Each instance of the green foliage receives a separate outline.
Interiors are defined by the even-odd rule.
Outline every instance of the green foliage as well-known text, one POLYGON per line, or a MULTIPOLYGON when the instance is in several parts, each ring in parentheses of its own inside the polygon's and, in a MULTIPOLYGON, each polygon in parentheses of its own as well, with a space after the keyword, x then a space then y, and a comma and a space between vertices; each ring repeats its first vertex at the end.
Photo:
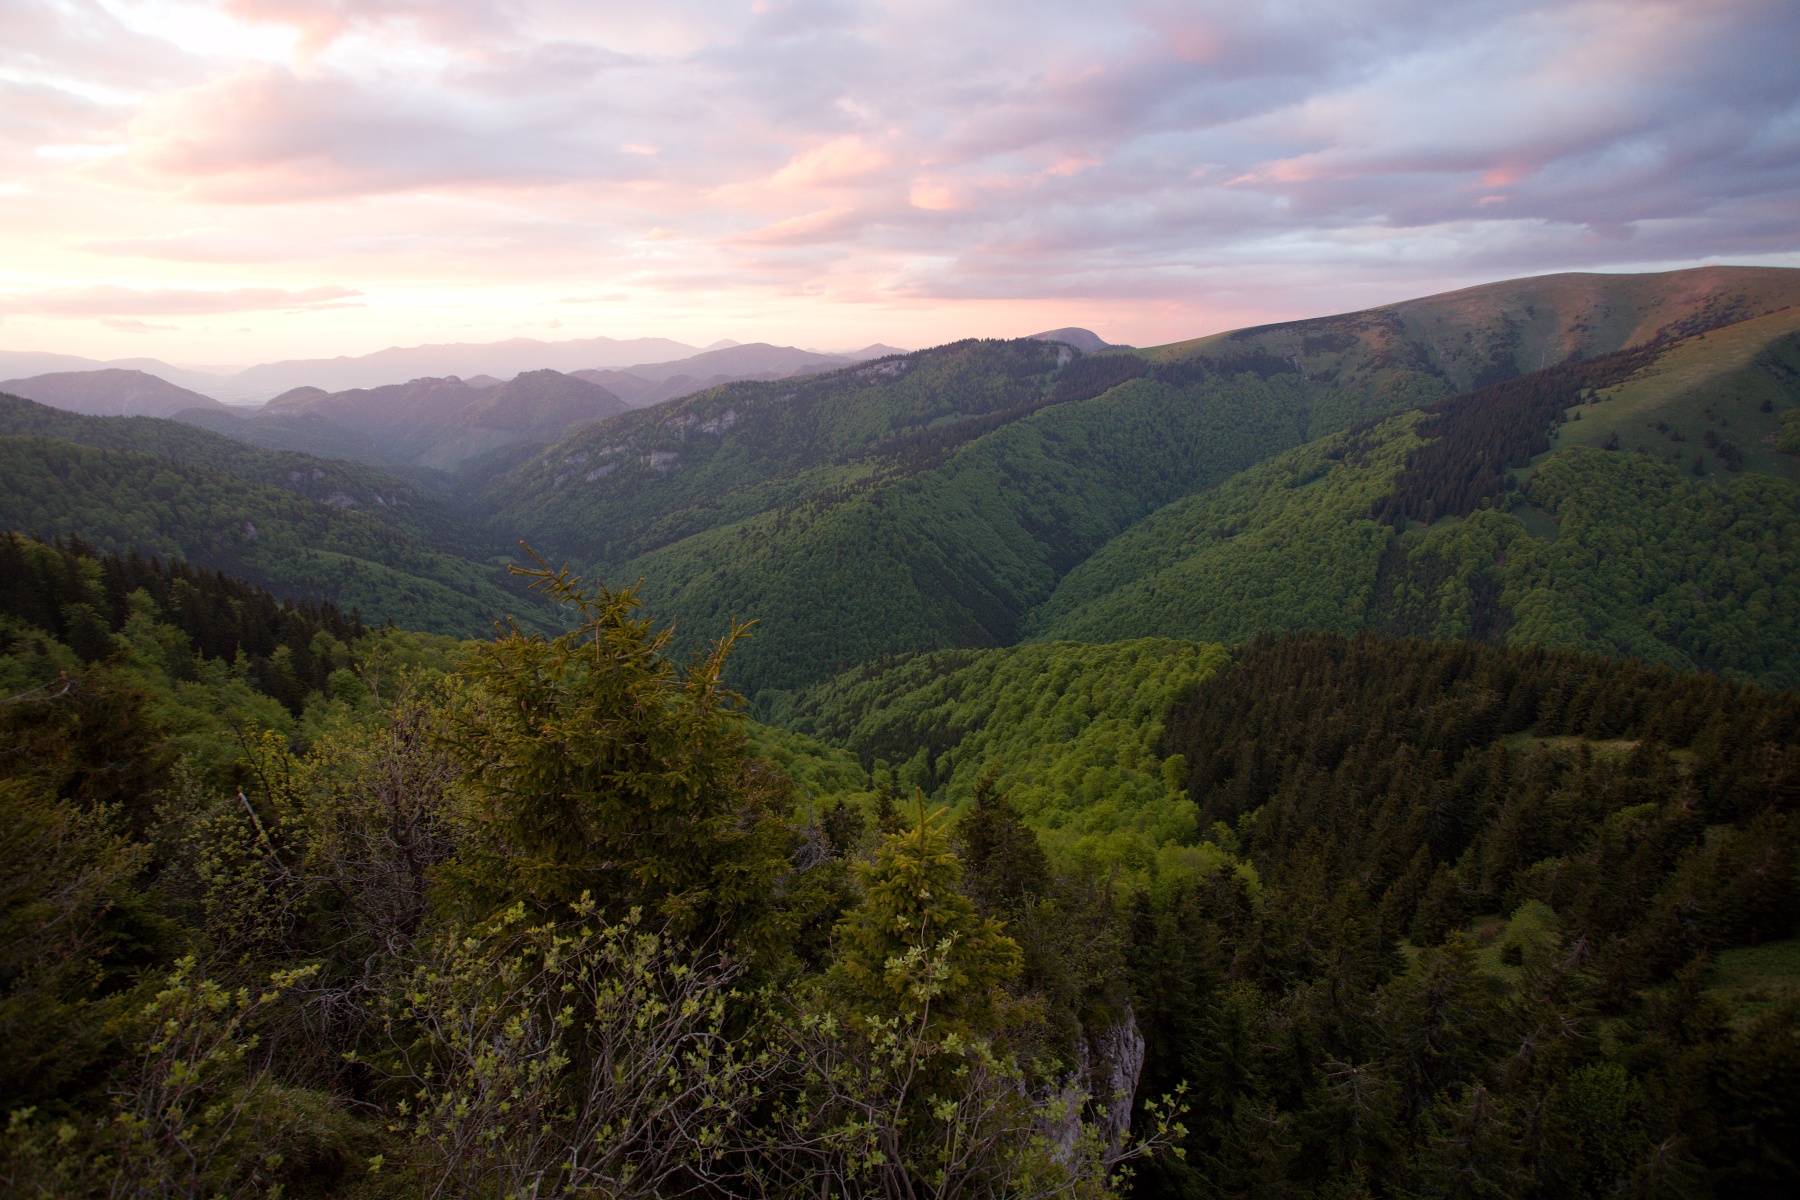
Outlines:
POLYGON ((773 764, 795 784, 797 804, 802 810, 815 799, 870 791, 869 774, 853 753, 779 727, 746 720, 744 724, 747 748, 750 753, 773 764))
POLYGON ((447 931, 431 942, 411 974, 394 979, 379 1000, 382 1046, 370 1064, 391 1079, 402 1096, 391 1127, 413 1146, 406 1158, 380 1167, 395 1176, 396 1191, 439 1194, 663 1196, 685 1184, 727 1176, 751 1136, 745 1128, 773 1072, 771 1061, 732 1038, 730 985, 740 970, 726 962, 692 957, 642 926, 635 911, 616 924, 602 922, 593 903, 577 900, 568 922, 531 924, 521 903, 470 930, 447 931))
POLYGON ((436 550, 403 531, 360 513, 343 511, 209 467, 184 465, 131 452, 99 450, 32 437, 0 437, 0 527, 46 535, 72 533, 103 550, 175 558, 229 572, 284 595, 331 603, 371 620, 388 620, 431 631, 473 635, 491 628, 493 621, 511 612, 524 621, 544 616, 543 607, 506 589, 493 570, 436 550))
MULTIPOLYGON (((9 582, 0 592, 0 615, 11 616, 54 635, 91 663, 118 653, 112 636, 122 633, 134 614, 141 612, 158 624, 176 627, 192 646, 194 659, 219 661, 244 670, 260 690, 278 699, 298 716, 308 693, 325 690, 331 672, 351 665, 348 645, 367 634, 360 622, 329 605, 283 603, 270 593, 213 571, 195 570, 184 563, 98 555, 78 540, 56 548, 17 534, 0 534, 0 576, 9 582)), ((172 669, 176 679, 193 675, 193 666, 183 661, 172 669)), ((163 639, 167 649, 180 649, 179 640, 163 639)))
POLYGON ((1037 401, 1058 361, 1058 348, 1038 341, 967 341, 800 380, 734 384, 597 423, 511 472, 487 490, 503 520, 529 538, 596 562, 622 562, 662 545, 841 484, 847 476, 826 469, 852 462, 899 435, 957 426, 968 419, 1013 411, 1037 401), (606 529, 595 529, 591 514, 602 505, 610 515, 606 529))
POLYGON ((1793 454, 1800 454, 1800 408, 1784 411, 1779 418, 1780 423, 1776 443, 1777 448, 1784 453, 1793 454))
MULTIPOLYGON (((1488 511, 1424 540, 1412 554, 1463 563, 1464 579, 1477 571, 1495 580, 1507 619, 1506 640, 1633 656, 1650 663, 1718 671, 1780 687, 1800 685, 1800 503, 1800 486, 1749 473, 1720 484, 1693 480, 1649 457, 1579 449, 1554 454, 1537 468, 1526 491, 1529 501, 1554 517, 1559 532, 1554 539, 1531 538, 1512 515, 1488 511)), ((1468 584, 1454 581, 1444 589, 1447 615, 1472 594, 1468 584)), ((1468 627, 1452 617, 1435 632, 1454 635, 1468 627)))
POLYGON ((735 669, 746 690, 803 685, 826 672, 890 652, 1013 642, 1026 609, 1049 595, 1059 575, 1161 502, 1222 478, 1296 438, 1292 399, 1253 379, 1180 391, 1139 379, 1095 399, 1052 406, 962 446, 942 465, 769 512, 631 560, 618 568, 626 578, 644 576, 648 606, 691 622, 690 640, 716 628, 725 613, 756 613, 765 634, 735 669))
POLYGON ((146 848, 122 836, 111 813, 57 797, 24 778, 0 780, 0 1040, 8 1048, 0 1060, 0 1087, 14 1106, 35 1105, 82 1092, 96 1085, 96 1065, 103 1061, 107 1025, 124 1015, 129 967, 148 931, 135 889, 147 857, 146 848))
POLYGON ((970 342, 803 381, 736 385, 598 424, 507 477, 493 492, 502 523, 590 561, 606 577, 645 580, 641 594, 651 612, 678 621, 677 650, 690 653, 725 631, 732 615, 758 617, 762 634, 734 659, 733 679, 750 694, 791 689, 884 653, 1014 642, 1025 611, 1046 597, 1067 569, 1159 504, 1218 480, 1299 439, 1303 410, 1293 383, 1215 372, 1177 386, 1141 377, 1103 391, 1111 375, 1084 378, 1067 350, 1037 342, 970 342))
POLYGON ((1171 504, 1115 540, 1070 574, 1030 622, 1038 637, 1103 638, 1152 634, 1242 642, 1261 629, 1366 630, 1543 644, 1637 657, 1652 663, 1723 671, 1776 686, 1800 683, 1800 594, 1793 593, 1800 539, 1800 488, 1757 473, 1697 482, 1653 458, 1578 448, 1553 453, 1536 467, 1522 497, 1555 531, 1552 537, 1532 536, 1520 514, 1493 508, 1397 537, 1367 516, 1394 485, 1397 468, 1417 443, 1407 418, 1310 444, 1243 473, 1217 490, 1171 504))
POLYGON ((458 679, 448 740, 476 807, 473 833, 449 875, 479 915, 525 897, 543 912, 555 912, 591 893, 614 915, 641 906, 681 933, 702 936, 722 930, 732 939, 766 936, 767 898, 787 848, 781 817, 786 797, 745 753, 744 736, 719 677, 739 630, 690 663, 682 677, 662 654, 671 637, 632 615, 638 604, 632 589, 584 592, 566 571, 523 572, 579 615, 578 628, 553 639, 517 631, 476 648, 458 679))
POLYGON ((885 837, 872 862, 859 869, 866 899, 839 922, 835 937, 838 953, 833 970, 854 1011, 869 1016, 929 1020, 928 1027, 981 1031, 992 1025, 993 991, 1020 971, 1019 948, 992 918, 982 918, 961 890, 961 868, 944 831, 941 812, 922 814, 913 829, 885 837))
POLYGON ((1159 1188, 1196 1195, 1227 1179, 1254 1196, 1325 1187, 1328 1179, 1360 1178, 1367 1193, 1596 1196, 1683 1180, 1695 1194, 1755 1192, 1792 1173, 1773 1139, 1795 1119, 1793 1105, 1770 1096, 1796 1034, 1792 1008, 1732 1027, 1705 990, 1711 953, 1792 936, 1796 906, 1793 774, 1800 750, 1800 710, 1791 694, 1571 653, 1311 636, 1257 639, 1169 715, 1164 747, 1184 755, 1202 823, 1223 822, 1262 880, 1260 905, 1219 871, 1192 888, 1143 896, 1133 914, 1131 953, 1149 1051, 1145 1089, 1185 1074, 1198 1121, 1187 1147, 1199 1170, 1155 1168, 1159 1188), (1761 1111, 1754 1131, 1713 1114, 1761 1111))
POLYGON ((1162 714, 1172 702, 1227 661, 1219 647, 1146 639, 1100 646, 1054 643, 987 651, 910 656, 847 673, 799 695, 789 718, 795 728, 863 755, 864 760, 897 760, 902 785, 923 787, 939 802, 961 807, 970 803, 985 772, 998 768, 989 783, 1037 829, 1058 856, 1145 872, 1186 869, 1179 854, 1159 856, 1158 848, 1191 843, 1197 838, 1193 804, 1183 793, 1179 767, 1167 763, 1160 749, 1162 714))

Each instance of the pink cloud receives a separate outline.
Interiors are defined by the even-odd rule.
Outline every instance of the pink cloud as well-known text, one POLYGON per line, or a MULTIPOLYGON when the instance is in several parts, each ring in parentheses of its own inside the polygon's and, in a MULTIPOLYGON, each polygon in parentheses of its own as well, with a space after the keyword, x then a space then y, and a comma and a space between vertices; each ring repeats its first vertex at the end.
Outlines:
POLYGON ((848 207, 834 207, 780 220, 747 233, 738 235, 735 240, 748 243, 779 244, 813 244, 836 239, 855 226, 856 210, 848 207))
MULTIPOLYGON (((465 305, 483 321, 554 319, 554 311, 514 314, 519 296, 619 295, 675 313, 765 311, 785 296, 843 305, 1089 302, 1171 314, 1260 305, 1286 287, 1311 311, 1324 278, 1386 290, 1556 269, 1800 252, 1800 10, 1780 0, 1345 0, 1261 6, 1218 0, 1135 0, 1130 6, 906 4, 853 0, 684 0, 630 7, 565 0, 230 0, 226 27, 201 0, 173 0, 155 9, 70 3, 22 8, 0 48, 0 243, 10 267, 69 309, 120 303, 109 258, 235 265, 226 293, 293 295, 291 261, 317 259, 307 278, 350 280, 385 304, 465 305), (121 155, 85 162, 38 153, 41 147, 128 146, 121 155)), ((169 303, 207 290, 179 279, 131 293, 169 303)))
POLYGON ((103 318, 100 323, 107 327, 124 332, 139 333, 167 332, 178 330, 178 326, 148 323, 134 318, 103 318))
POLYGON ((289 289, 258 287, 227 289, 137 288, 108 285, 96 285, 70 289, 51 289, 0 296, 0 311, 63 316, 94 316, 128 314, 195 315, 264 310, 296 310, 332 305, 362 295, 353 289, 336 286, 289 289))
POLYGON ((837 186, 862 182, 892 162, 891 156, 857 136, 844 136, 808 149, 797 155, 773 175, 770 181, 775 187, 795 190, 837 186))

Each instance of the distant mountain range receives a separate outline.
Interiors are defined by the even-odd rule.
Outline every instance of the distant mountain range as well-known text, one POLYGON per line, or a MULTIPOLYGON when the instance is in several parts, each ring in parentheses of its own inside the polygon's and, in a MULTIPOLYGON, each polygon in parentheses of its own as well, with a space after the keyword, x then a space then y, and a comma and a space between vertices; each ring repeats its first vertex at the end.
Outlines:
POLYGON ((104 368, 99 370, 59 372, 0 382, 0 392, 23 397, 54 407, 87 415, 169 417, 184 410, 208 411, 229 417, 231 408, 212 398, 137 369, 104 368))
POLYGON ((224 407, 186 409, 174 418, 269 449, 292 450, 383 465, 401 465, 453 470, 471 459, 523 443, 536 448, 548 444, 574 425, 629 411, 615 394, 585 379, 546 369, 524 372, 503 384, 484 377, 469 382, 453 377, 415 379, 404 384, 330 392, 314 387, 294 388, 245 416, 224 407))
MULTIPOLYGON (((473 459, 523 445, 532 449, 547 445, 573 426, 736 381, 778 379, 822 373, 902 351, 879 344, 848 354, 830 354, 754 342, 718 347, 668 361, 634 365, 626 370, 593 368, 567 373, 544 367, 519 371, 506 381, 491 374, 423 376, 371 386, 333 388, 309 383, 288 388, 259 408, 230 405, 142 370, 111 367, 85 371, 62 371, 6 381, 0 390, 58 408, 87 415, 172 417, 265 448, 350 459, 387 467, 412 466, 454 471, 473 459)), ((374 374, 421 362, 453 360, 492 362, 518 350, 514 342, 492 347, 426 347, 310 364, 327 378, 374 374), (456 351, 434 358, 423 351, 456 351)), ((300 366, 286 362, 250 369, 267 383, 300 366)), ((562 359, 592 350, 592 341, 551 346, 562 359)))
POLYGON ((609 389, 633 408, 641 408, 732 382, 747 380, 771 380, 815 374, 906 351, 878 343, 847 354, 824 353, 762 343, 753 343, 706 351, 669 362, 640 364, 619 370, 591 369, 572 373, 609 389))
MULTIPOLYGON (((903 351, 879 343, 850 353, 823 353, 757 343, 748 345, 724 341, 701 349, 665 338, 615 339, 602 337, 549 342, 526 338, 479 344, 453 343, 390 348, 362 356, 289 360, 260 364, 230 373, 178 367, 155 359, 137 358, 103 361, 62 354, 0 350, 0 374, 16 382, 43 375, 119 370, 142 372, 210 399, 240 406, 256 406, 299 386, 333 392, 380 387, 422 378, 455 376, 467 380, 484 378, 497 383, 523 372, 551 369, 567 373, 588 370, 624 370, 659 386, 680 373, 701 380, 692 391, 721 378, 773 378, 810 367, 821 370, 903 351)), ((636 406, 684 393, 628 384, 626 391, 658 394, 636 406)), ((107 410, 109 415, 129 415, 123 410, 107 410)))
MULTIPOLYGON (((1567 274, 1499 283, 1355 312, 1242 329, 1158 347, 1118 348, 1074 327, 1013 340, 975 339, 867 360, 766 345, 725 347, 637 367, 429 377, 372 388, 294 388, 252 414, 190 406, 179 417, 261 447, 357 460, 428 494, 481 537, 462 536, 491 567, 520 542, 603 580, 639 580, 649 614, 676 623, 675 653, 700 649, 735 617, 759 619, 758 635, 733 659, 733 684, 771 714, 796 690, 884 655, 1067 639, 1169 636, 1236 642, 1266 628, 1385 632, 1571 647, 1800 687, 1800 270, 1720 267, 1648 275, 1567 274)), ((49 448, 18 446, 14 527, 89 535, 123 546, 138 525, 198 558, 239 535, 180 517, 187 501, 161 501, 151 467, 111 462, 49 448), (66 469, 92 482, 34 501, 66 469)), ((446 543, 421 521, 422 503, 389 515, 396 488, 346 484, 291 511, 304 515, 340 491, 382 524, 404 517, 432 549, 446 543)), ((149 459, 182 441, 141 417, 110 435, 149 459)), ((404 571, 474 597, 474 584, 402 556, 404 571)), ((287 544, 320 548, 353 530, 333 519, 287 544)), ((279 582, 266 531, 253 563, 258 579, 279 582)), ((384 564, 404 548, 370 543, 355 556, 384 564)), ((39 415, 23 436, 62 442, 39 415)), ((346 574, 326 595, 355 596, 346 574)))

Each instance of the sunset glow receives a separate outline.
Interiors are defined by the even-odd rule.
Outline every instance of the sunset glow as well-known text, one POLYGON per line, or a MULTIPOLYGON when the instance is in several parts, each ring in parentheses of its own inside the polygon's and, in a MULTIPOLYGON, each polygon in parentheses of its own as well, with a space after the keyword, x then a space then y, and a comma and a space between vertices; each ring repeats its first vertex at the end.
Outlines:
POLYGON ((1269 320, 1341 310, 1493 279, 1562 270, 1653 269, 1712 261, 1800 265, 1800 13, 1785 0, 1558 0, 1554 2, 982 3, 741 0, 650 5, 545 0, 28 0, 1 8, 0 348, 223 365, 435 341, 662 336, 702 345, 723 337, 838 349, 879 341, 906 346, 1076 324, 1139 346, 1269 320))

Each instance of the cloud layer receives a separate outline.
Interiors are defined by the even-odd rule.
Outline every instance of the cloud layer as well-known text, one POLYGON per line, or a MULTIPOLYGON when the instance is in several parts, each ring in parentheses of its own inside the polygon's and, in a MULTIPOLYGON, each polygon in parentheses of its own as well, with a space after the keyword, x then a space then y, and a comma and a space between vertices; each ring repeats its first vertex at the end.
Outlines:
MULTIPOLYGON (((0 11, 0 158, 16 185, 0 194, 11 293, 72 298, 10 313, 205 314, 205 295, 362 295, 361 329, 436 335, 461 321, 478 336, 579 321, 582 332, 752 335, 804 342, 869 334, 917 342, 967 332, 1019 332, 1056 314, 1141 343, 1255 316, 1307 313, 1505 275, 1702 261, 1800 261, 1800 13, 1789 0, 1280 0, 1259 4, 760 0, 753 3, 427 0, 54 0, 0 11), (125 291, 145 296, 144 307, 80 307, 125 291)), ((318 339, 331 327, 318 315, 268 336, 318 339)))

